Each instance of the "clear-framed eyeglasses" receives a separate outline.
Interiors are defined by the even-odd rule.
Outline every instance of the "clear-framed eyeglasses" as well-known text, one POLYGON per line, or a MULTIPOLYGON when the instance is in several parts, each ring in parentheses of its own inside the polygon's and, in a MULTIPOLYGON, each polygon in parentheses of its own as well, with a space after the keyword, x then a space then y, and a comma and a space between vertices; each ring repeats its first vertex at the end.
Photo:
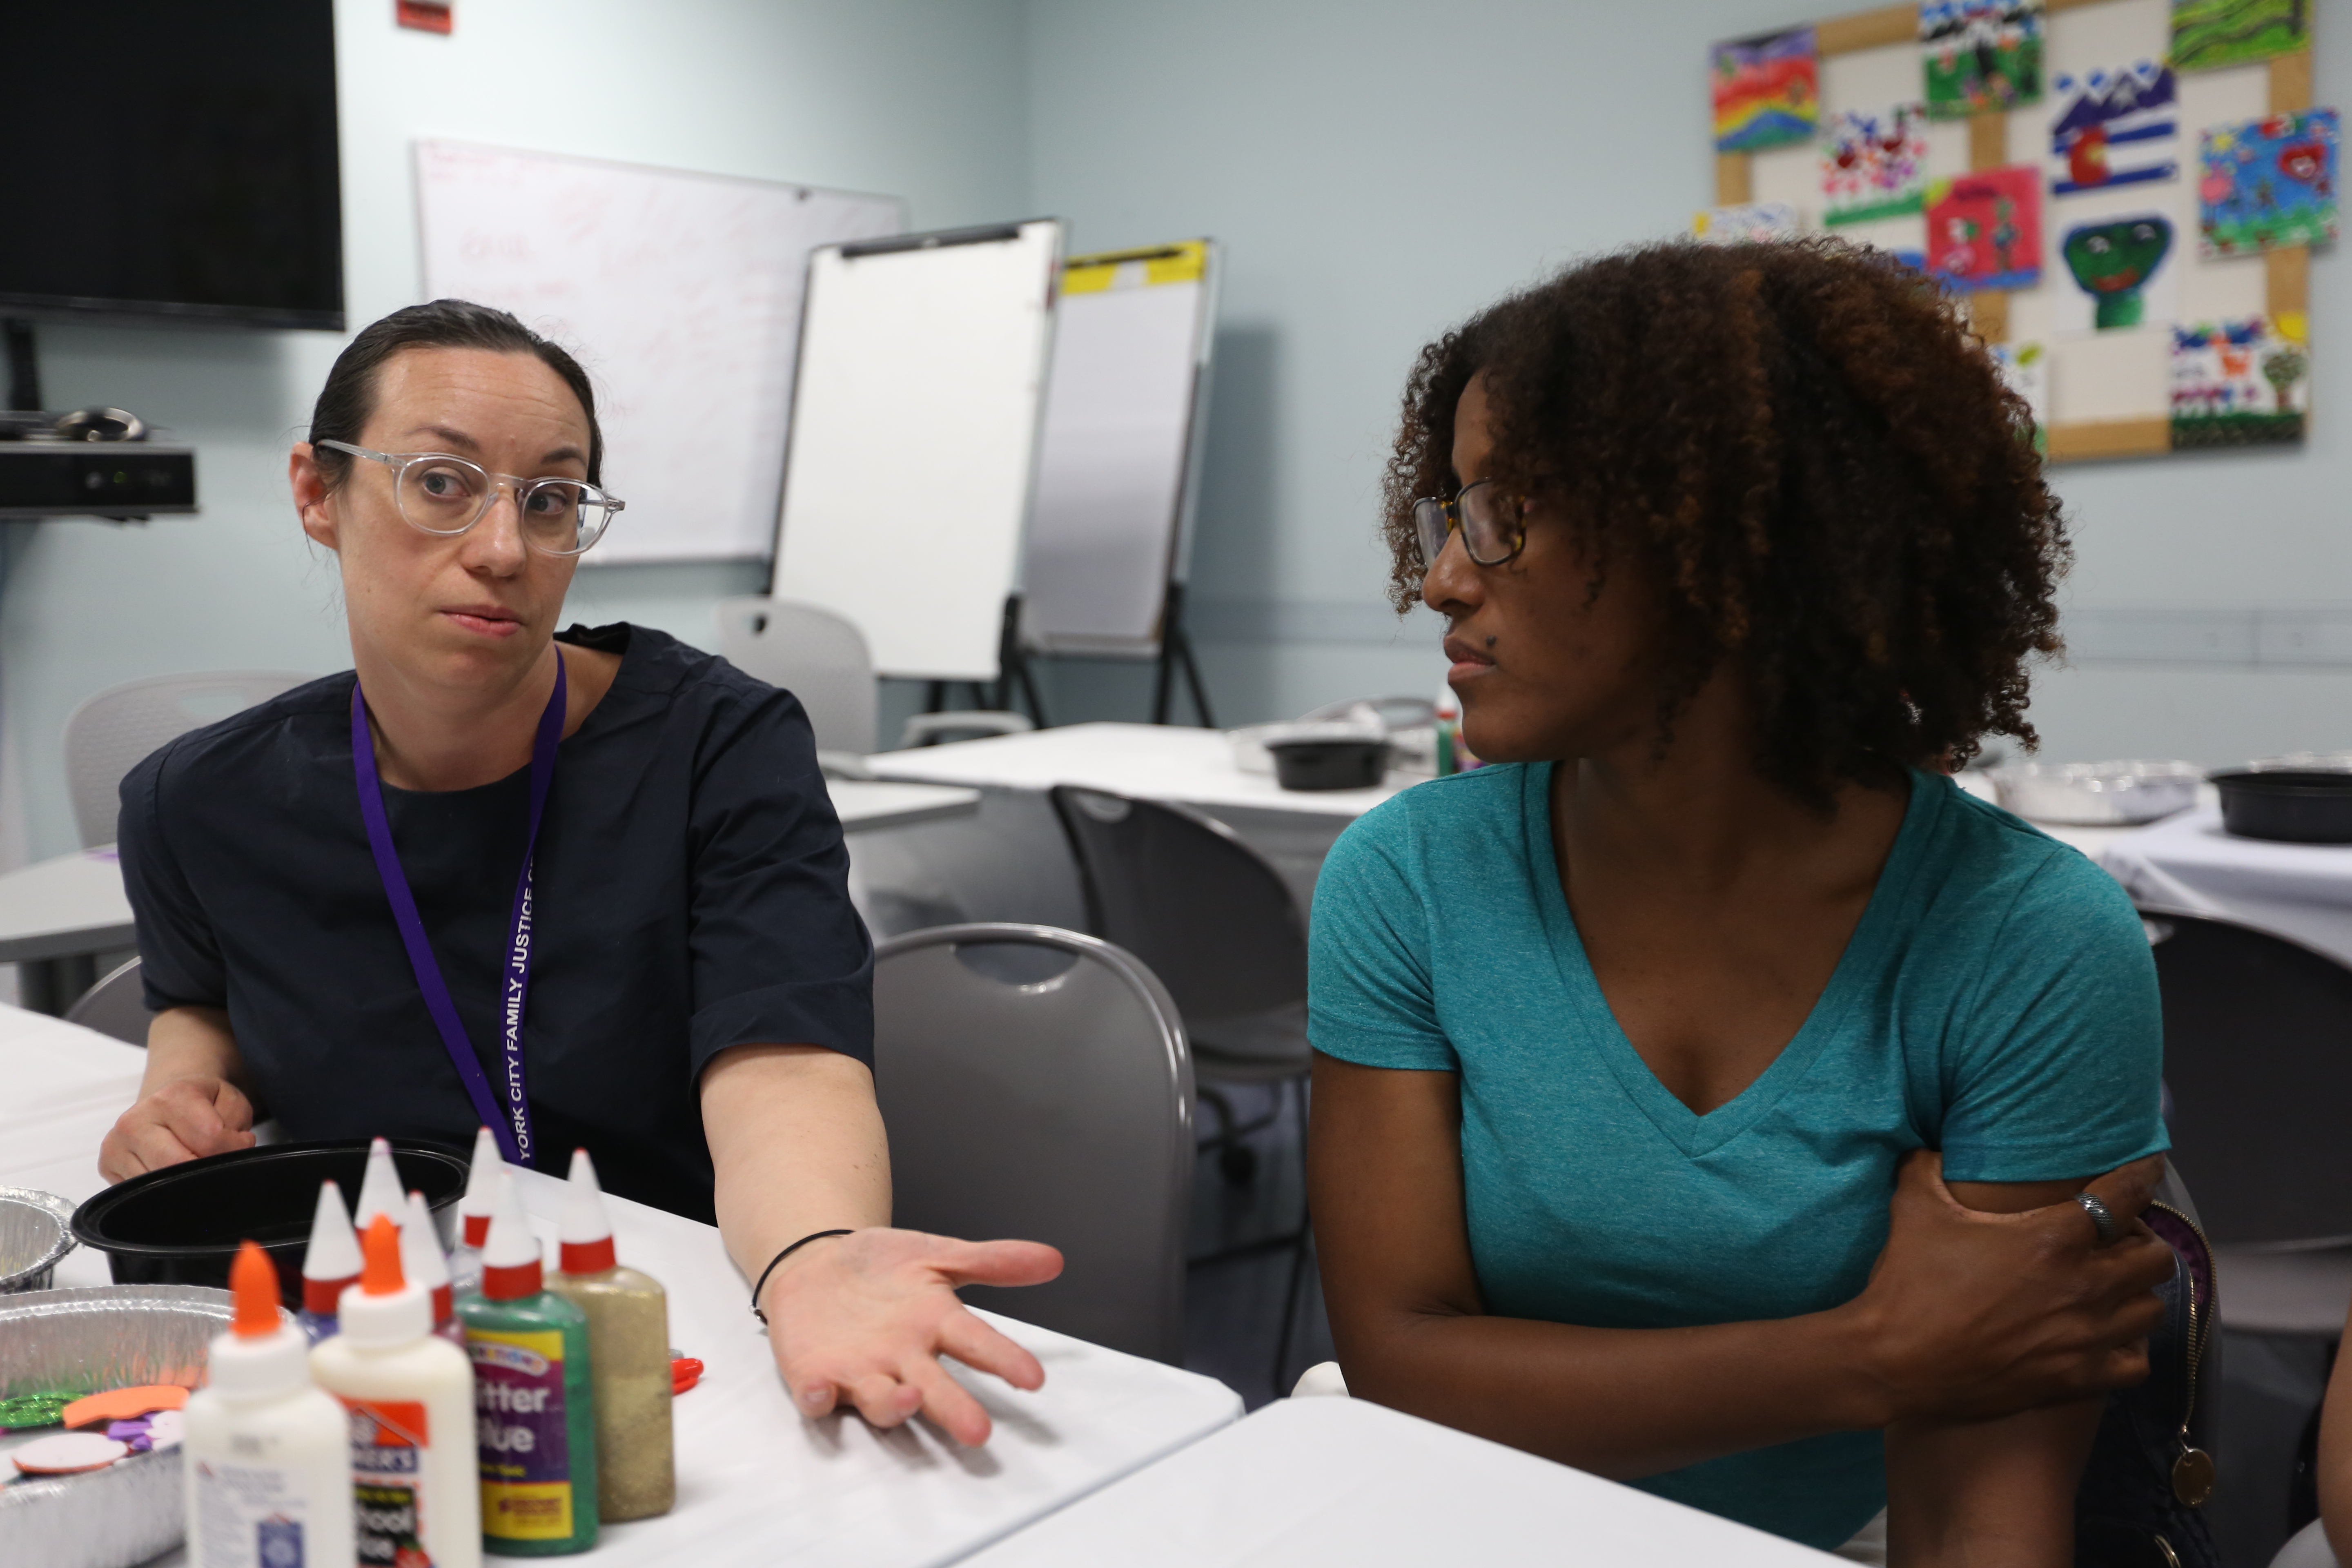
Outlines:
POLYGON ((1479 480, 1462 488, 1453 499, 1427 498, 1415 500, 1412 510, 1423 570, 1433 569, 1451 532, 1460 530, 1472 563, 1485 567, 1506 563, 1518 553, 1525 542, 1525 504, 1520 499, 1498 489, 1491 480, 1479 480))
POLYGON ((446 453, 384 453, 334 440, 322 440, 316 444, 386 466, 393 476, 397 509, 407 524, 431 535, 448 537, 466 533, 488 514, 501 485, 513 491, 524 544, 535 552, 554 556, 575 556, 593 546, 625 503, 591 483, 558 477, 529 478, 496 473, 467 458, 446 453))

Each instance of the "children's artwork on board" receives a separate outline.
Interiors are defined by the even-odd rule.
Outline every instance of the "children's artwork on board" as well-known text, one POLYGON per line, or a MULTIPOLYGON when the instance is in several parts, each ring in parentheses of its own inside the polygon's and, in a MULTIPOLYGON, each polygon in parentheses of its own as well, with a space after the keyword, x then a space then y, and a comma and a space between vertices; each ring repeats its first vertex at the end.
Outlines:
POLYGON ((2315 0, 2172 0, 2170 24, 2170 63, 2180 71, 2200 71, 2251 62, 2307 48, 2310 44, 2310 15, 2315 0))
POLYGON ((1750 203, 1704 209, 1694 216, 1692 235, 1704 243, 1727 245, 1748 242, 1765 242, 1795 237, 1801 231, 1801 219, 1795 206, 1780 203, 1750 203))
POLYGON ((1817 127, 1819 108, 1818 63, 1813 28, 1807 25, 1779 33, 1717 43, 1712 48, 1712 86, 1716 149, 1720 152, 1751 151, 1811 140, 1817 127))
POLYGON ((1918 32, 1923 47, 1924 95, 1928 114, 1937 118, 1956 118, 2036 102, 2042 97, 2043 0, 1921 0, 1918 32))
POLYGON ((1820 139, 1824 223, 1832 226, 1904 216, 1922 211, 1926 183, 1927 122, 1923 107, 1916 103, 1896 105, 1875 111, 1840 110, 1824 119, 1820 139))
POLYGON ((2042 248, 2041 178, 2037 168, 2020 165, 1955 176, 1931 183, 1927 193, 1927 270, 1948 287, 1963 291, 2024 289, 2040 281, 2042 248))
POLYGON ((2178 89, 2172 70, 2159 62, 2143 61, 2126 68, 2057 75, 2052 84, 2053 104, 2051 116, 2052 195, 2061 196, 2127 185, 2170 181, 2179 176, 2178 89))
POLYGON ((2174 449, 2296 443, 2304 439, 2308 406, 2310 359, 2299 320, 2256 316, 2175 327, 2171 363, 2171 432, 2174 449))
POLYGON ((2058 251, 2074 288, 2053 289, 2050 306, 2052 329, 2063 332, 2127 329, 2172 320, 2177 291, 2176 238, 2172 221, 2160 213, 2143 213, 2077 224, 2064 230, 2058 251))
POLYGON ((2211 127, 2202 136, 2199 193, 2201 251, 2208 258, 2240 256, 2273 248, 2333 242, 2338 233, 2339 116, 2335 110, 2315 110, 2211 127))
POLYGON ((2034 441, 2037 450, 2046 450, 2049 416, 2049 380, 2050 358, 2043 344, 2037 342, 1996 343, 1989 346, 2005 385, 2026 403, 2034 426, 2034 441))

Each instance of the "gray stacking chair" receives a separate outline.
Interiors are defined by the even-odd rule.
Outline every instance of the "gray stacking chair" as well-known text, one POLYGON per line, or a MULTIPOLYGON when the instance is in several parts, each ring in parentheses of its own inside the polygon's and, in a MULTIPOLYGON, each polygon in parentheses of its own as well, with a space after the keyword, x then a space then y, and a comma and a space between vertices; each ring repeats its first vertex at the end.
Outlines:
POLYGON ((1047 1285, 1016 1289, 966 1288, 971 1304, 1126 1352, 1180 1364, 1182 1358, 1184 1253, 1193 1162, 1192 1067, 1181 1017, 1158 979, 1131 955, 1103 941, 1051 927, 991 921, 911 931, 879 945, 874 978, 876 1091, 889 1139, 897 1226, 971 1238, 1031 1238, 1060 1247, 1066 1260, 1063 1276, 1047 1285))
POLYGON ((2168 910, 2143 909, 2162 993, 2169 1125, 2176 1159, 2195 1175, 2203 1220, 2230 1287, 2222 1298, 2225 1324, 2252 1331, 2333 1337, 2340 1333, 2352 1296, 2352 968, 2292 941, 2227 921, 2168 910))
MULTIPOLYGON (((763 597, 740 597, 720 602, 718 611, 722 655, 744 673, 795 694, 807 712, 829 777, 871 777, 862 760, 878 748, 877 685, 868 644, 857 626, 844 616, 813 605, 763 597)), ((1026 715, 990 710, 918 715, 908 721, 898 745, 922 744, 953 733, 1003 734, 1034 728, 1026 715)))
MULTIPOLYGON (((2352 970, 2333 957, 2255 928, 2192 912, 2142 907, 2162 994, 2166 1076, 2174 1159, 2195 1178, 2202 1224, 2214 1247, 2222 1326, 2232 1331, 2318 1341, 2333 1354, 2352 1301, 2352 970)), ((2312 1483, 2319 1418, 2315 1409, 2301 1436, 2284 1496, 2285 1529, 2301 1526, 2317 1511, 2312 1483)), ((2243 1499, 2273 1479, 2266 1470, 2233 1475, 2233 1456, 2224 1447, 2222 1485, 2243 1499)))
POLYGON ((313 679, 309 675, 279 671, 227 671, 147 678, 104 689, 85 700, 68 717, 63 736, 68 785, 83 848, 115 842, 120 781, 141 761, 174 737, 248 708, 313 679))
POLYGON ((142 1048, 146 1046, 151 1016, 144 1006, 140 960, 135 957, 110 971, 72 1004, 63 1015, 64 1020, 142 1048))
MULTIPOLYGON (((1192 1043, 1201 1100, 1218 1110, 1220 1126, 1210 1144, 1228 1182, 1248 1181, 1255 1158, 1243 1137, 1275 1121, 1294 1090, 1299 1106, 1300 1147, 1303 1159, 1307 1086, 1313 1061, 1306 1029, 1307 958, 1305 921, 1281 873, 1224 824, 1185 806, 1065 784, 1049 793, 1072 843, 1092 931, 1142 958, 1175 999, 1192 1043), (1273 1109, 1256 1121, 1243 1122, 1217 1082, 1268 1085, 1274 1089, 1273 1109)), ((1198 1265, 1281 1248, 1292 1252, 1292 1265, 1274 1353, 1272 1384, 1281 1389, 1311 1237, 1311 1226, 1304 1211, 1296 1229, 1192 1259, 1198 1265)))
POLYGON ((808 714, 820 752, 860 758, 877 750, 877 689, 868 645, 858 626, 843 616, 814 605, 762 597, 741 597, 722 601, 718 607, 721 655, 746 674, 795 694, 808 714))

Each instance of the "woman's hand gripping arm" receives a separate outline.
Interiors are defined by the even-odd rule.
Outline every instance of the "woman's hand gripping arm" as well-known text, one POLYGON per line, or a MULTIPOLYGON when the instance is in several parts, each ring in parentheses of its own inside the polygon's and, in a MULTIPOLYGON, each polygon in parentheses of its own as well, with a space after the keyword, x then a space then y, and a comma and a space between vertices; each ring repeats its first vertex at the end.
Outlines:
MULTIPOLYGON (((1334 1340, 1352 1393, 1605 1476, 1632 1479, 1716 1457, 1830 1431, 1877 1429, 1921 1418, 1980 1419, 2088 1398, 2145 1376, 2144 1339, 2159 1310, 2152 1290, 2172 1266, 2162 1243, 2137 1234, 2095 1250, 2089 1225, 2073 1204, 2021 1215, 1975 1214, 1944 1192, 1933 1155, 1914 1155, 1902 1171, 1886 1250, 1864 1293, 1839 1308, 1783 1320, 1656 1330, 1601 1329, 1489 1316, 1479 1295, 1465 1222, 1457 1078, 1450 1073, 1370 1068, 1318 1055, 1314 1090, 1309 1185, 1334 1340)), ((2093 1184, 2117 1215, 2139 1212, 2162 1166, 2150 1159, 2093 1184)))

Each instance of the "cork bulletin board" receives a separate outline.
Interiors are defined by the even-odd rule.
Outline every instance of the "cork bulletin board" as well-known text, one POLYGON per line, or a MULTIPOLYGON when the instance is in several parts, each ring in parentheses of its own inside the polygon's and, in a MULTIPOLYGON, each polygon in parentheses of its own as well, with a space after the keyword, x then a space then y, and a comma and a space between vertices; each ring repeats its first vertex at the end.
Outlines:
POLYGON ((2221 446, 2288 449, 2304 438, 2313 376, 2308 307, 2311 247, 2335 238, 2337 117, 2315 104, 2309 39, 2315 0, 1927 0, 1810 21, 1714 47, 1715 202, 1694 224, 1701 238, 1735 241, 1822 230, 1898 253, 1953 290, 2032 405, 2052 460, 2141 458, 2221 446))

